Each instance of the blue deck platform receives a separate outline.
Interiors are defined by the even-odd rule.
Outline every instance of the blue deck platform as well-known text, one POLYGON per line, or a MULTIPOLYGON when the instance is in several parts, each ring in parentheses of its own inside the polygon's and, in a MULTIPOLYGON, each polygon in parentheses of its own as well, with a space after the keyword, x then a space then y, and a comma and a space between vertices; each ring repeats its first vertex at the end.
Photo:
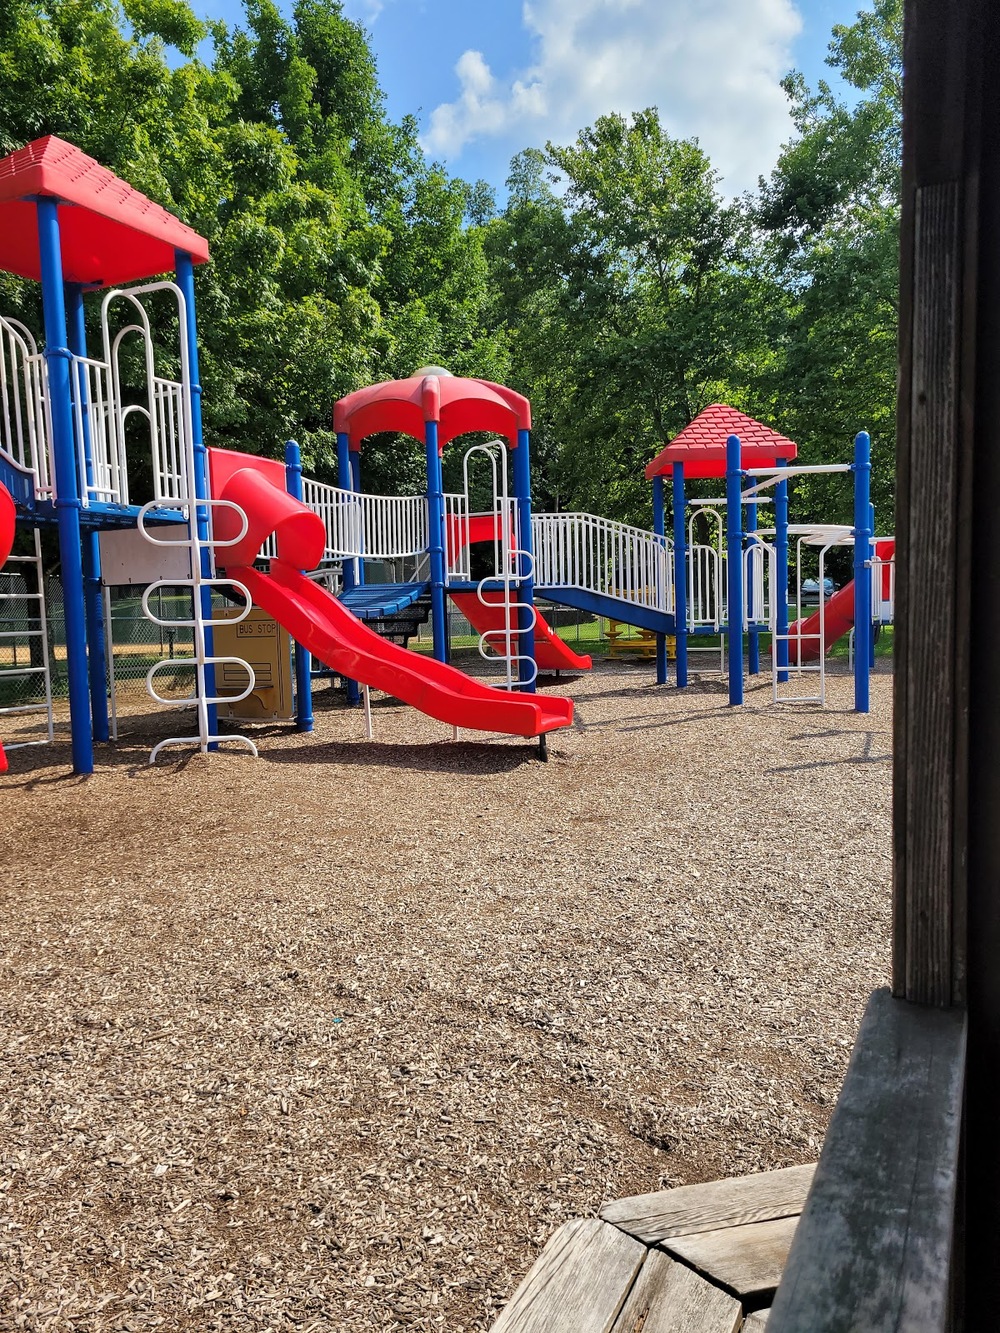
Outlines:
POLYGON ((364 585, 350 589, 341 594, 340 600, 359 620, 384 620, 397 615, 411 606, 429 590, 429 582, 419 583, 383 584, 364 585))

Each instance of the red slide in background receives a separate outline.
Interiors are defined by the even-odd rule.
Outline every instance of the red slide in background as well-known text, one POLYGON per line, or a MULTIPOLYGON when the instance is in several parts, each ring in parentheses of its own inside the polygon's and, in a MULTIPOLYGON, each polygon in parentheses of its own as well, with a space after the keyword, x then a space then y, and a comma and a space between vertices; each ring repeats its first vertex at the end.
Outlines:
MULTIPOLYGON (((822 650, 825 655, 841 637, 850 632, 854 625, 854 595, 855 585, 853 580, 828 598, 823 609, 822 650)), ((789 634, 799 634, 803 637, 798 645, 794 640, 789 643, 789 664, 799 665, 818 660, 820 653, 820 613, 818 609, 814 614, 790 627, 789 634)), ((895 541, 884 540, 874 542, 877 558, 888 562, 894 555, 895 541)), ((887 563, 881 571, 883 596, 889 596, 891 574, 887 563)))
MULTIPOLYGON (((452 667, 410 651, 380 637, 355 618, 336 598, 298 571, 316 566, 325 547, 325 529, 319 516, 270 482, 252 466, 235 470, 224 484, 220 498, 236 503, 248 517, 248 533, 229 547, 218 546, 216 559, 225 564, 227 575, 246 585, 254 603, 269 613, 317 658, 334 671, 389 694, 446 724, 532 738, 573 723, 572 700, 499 690, 475 680, 452 667), (269 533, 276 533, 279 554, 267 576, 250 565, 269 533)), ((221 541, 235 536, 239 530, 233 511, 219 509, 214 525, 221 541)))
MULTIPOLYGON (((551 627, 536 608, 537 619, 534 627, 535 643, 535 660, 539 670, 551 671, 568 670, 582 671, 592 669, 591 656, 577 654, 551 627)), ((491 631, 490 643, 494 646, 501 642, 498 632, 506 628, 502 593, 498 591, 486 591, 487 605, 482 602, 477 593, 450 593, 452 599, 461 612, 480 635, 491 631)))
MULTIPOLYGON (((13 546, 16 524, 16 509, 12 498, 4 485, 0 482, 0 570, 4 565, 13 546)), ((0 741, 0 773, 6 772, 8 768, 8 763, 2 743, 0 741)))
MULTIPOLYGON (((535 640, 535 661, 539 670, 552 671, 566 670, 583 671, 593 668, 590 655, 578 654, 553 630, 536 607, 535 640)), ((477 593, 450 593, 452 599, 465 617, 480 635, 506 629, 501 591, 485 593, 487 604, 483 604, 477 593)), ((448 558, 450 564, 464 546, 480 542, 495 542, 500 518, 499 514, 476 514, 465 521, 451 518, 448 534, 448 558)), ((500 640, 494 636, 493 644, 500 640)))

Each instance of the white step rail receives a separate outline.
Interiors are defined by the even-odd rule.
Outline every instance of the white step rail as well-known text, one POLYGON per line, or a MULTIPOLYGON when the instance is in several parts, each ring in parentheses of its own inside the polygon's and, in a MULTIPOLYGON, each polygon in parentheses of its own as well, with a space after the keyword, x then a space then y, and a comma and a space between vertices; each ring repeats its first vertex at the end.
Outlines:
POLYGON ((14 468, 30 476, 35 499, 51 499, 54 493, 49 453, 50 424, 49 418, 46 363, 27 327, 18 320, 0 316, 0 452, 14 468))
POLYGON ((23 741, 5 742, 5 750, 10 751, 28 746, 52 743, 54 732, 51 663, 47 629, 48 623, 40 535, 38 527, 33 529, 34 554, 7 557, 2 573, 11 578, 17 578, 17 566, 33 566, 37 592, 18 591, 9 583, 0 583, 0 620, 12 625, 15 618, 8 609, 15 612, 19 606, 25 608, 27 625, 0 631, 0 679, 11 680, 40 678, 44 698, 36 702, 0 707, 0 716, 44 715, 44 733, 42 737, 23 741), (27 664, 17 662, 18 645, 25 639, 38 642, 38 652, 32 652, 29 643, 27 664), (7 665, 9 651, 11 664, 7 665))
POLYGON ((669 541, 647 530, 586 513, 543 513, 532 516, 532 535, 537 585, 544 588, 576 588, 638 606, 668 613, 673 612, 672 551, 669 541))

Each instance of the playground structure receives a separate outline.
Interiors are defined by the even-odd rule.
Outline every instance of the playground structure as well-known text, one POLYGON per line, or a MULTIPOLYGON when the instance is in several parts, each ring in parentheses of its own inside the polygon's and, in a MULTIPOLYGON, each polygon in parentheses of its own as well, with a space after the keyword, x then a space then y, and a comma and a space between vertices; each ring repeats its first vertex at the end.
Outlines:
MULTIPOLYGON (((23 323, 0 317, 0 502, 32 535, 36 583, 42 589, 39 530, 51 524, 58 532, 65 609, 66 657, 74 771, 93 771, 93 742, 108 740, 107 582, 102 575, 102 544, 115 532, 122 580, 144 587, 142 607, 153 624, 193 632, 193 693, 180 699, 159 692, 159 676, 177 665, 165 658, 147 672, 148 693, 161 705, 195 710, 196 733, 167 737, 152 750, 196 744, 203 752, 229 741, 257 754, 252 738, 219 731, 217 709, 251 696, 257 684, 249 661, 213 651, 213 626, 238 624, 257 605, 290 631, 295 641, 295 724, 312 730, 311 656, 343 679, 351 701, 368 703, 369 688, 383 689, 449 725, 539 739, 572 721, 571 701, 536 694, 538 670, 581 671, 592 665, 551 630, 535 604, 539 597, 626 624, 655 637, 658 681, 667 682, 667 638, 676 634, 676 684, 688 685, 688 641, 712 632, 727 644, 730 702, 743 702, 744 636, 748 636, 750 674, 759 672, 760 634, 771 635, 773 688, 809 669, 820 672, 820 693, 798 699, 825 703, 825 649, 855 620, 855 707, 866 712, 873 621, 892 617, 891 547, 872 548, 866 435, 859 435, 854 464, 797 469, 796 445, 730 408, 710 407, 652 462, 654 531, 584 513, 532 513, 529 401, 505 386, 452 376, 437 367, 351 393, 334 406, 339 485, 304 477, 296 444, 288 442, 285 463, 203 445, 193 267, 209 258, 205 240, 69 144, 49 136, 0 161, 0 268, 41 282, 45 329, 43 351, 23 323), (788 543, 819 546, 819 567, 832 544, 854 542, 857 589, 788 624, 788 543), (397 431, 421 441, 426 457, 426 491, 406 497, 370 495, 361 490, 361 449, 368 435, 397 431), (787 518, 787 480, 800 472, 854 471, 856 503, 853 528, 790 527, 787 518), (450 666, 446 599, 452 598, 480 634, 479 653, 500 664, 499 689, 450 666), (369 628, 431 615, 432 656, 407 651, 369 628), (465 451, 462 492, 445 494, 441 459, 446 445, 473 431, 495 436, 465 451), (700 500, 687 516, 685 478, 726 476, 726 501, 700 500), (102 288, 100 355, 87 351, 83 297, 102 288), (151 599, 165 588, 187 589, 191 612, 166 619, 151 599), (492 497, 487 512, 471 513, 472 469, 487 467, 492 497), (368 574, 388 562, 409 572, 401 582, 369 582, 368 574), (216 670, 240 672, 246 687, 224 695, 217 689, 216 670), (774 486, 775 526, 758 524, 764 489, 774 486), (673 479, 673 534, 665 532, 664 477, 673 479), (139 390, 125 383, 128 353, 146 373, 139 390), (695 541, 696 521, 716 524, 711 543, 695 541), (175 345, 163 354, 163 328, 170 325, 175 345), (175 280, 147 281, 172 268, 175 280)), ((52 739, 52 698, 43 591, 6 594, 35 600, 40 653, 8 673, 43 677, 46 701, 26 706, 42 713, 52 739)))

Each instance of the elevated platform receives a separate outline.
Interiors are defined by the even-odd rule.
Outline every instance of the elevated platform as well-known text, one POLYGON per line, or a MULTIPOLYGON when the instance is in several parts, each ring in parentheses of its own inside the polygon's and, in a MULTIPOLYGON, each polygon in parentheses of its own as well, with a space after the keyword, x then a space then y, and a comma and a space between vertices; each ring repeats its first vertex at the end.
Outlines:
POLYGON ((494 1325, 492 1333, 696 1333, 764 1333, 770 1304, 777 1288, 815 1170, 812 1164, 628 1198, 604 1205, 597 1218, 573 1220, 558 1229, 494 1325))
POLYGON ((429 582, 416 583, 362 585, 341 593, 339 600, 358 619, 363 621, 382 620, 393 618, 412 606, 429 591, 429 582))

